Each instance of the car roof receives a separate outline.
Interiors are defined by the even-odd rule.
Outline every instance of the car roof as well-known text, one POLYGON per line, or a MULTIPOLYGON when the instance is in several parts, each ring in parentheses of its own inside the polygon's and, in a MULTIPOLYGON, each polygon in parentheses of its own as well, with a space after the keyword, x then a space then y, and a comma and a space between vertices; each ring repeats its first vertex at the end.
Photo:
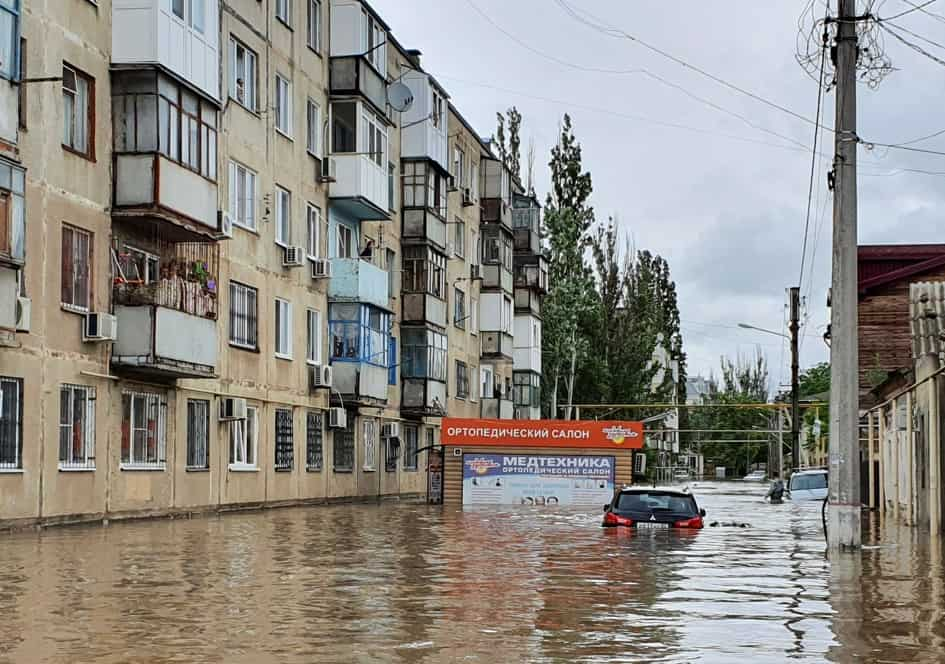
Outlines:
POLYGON ((821 474, 827 474, 829 470, 825 469, 805 469, 807 470, 802 470, 794 472, 792 476, 804 475, 821 474))

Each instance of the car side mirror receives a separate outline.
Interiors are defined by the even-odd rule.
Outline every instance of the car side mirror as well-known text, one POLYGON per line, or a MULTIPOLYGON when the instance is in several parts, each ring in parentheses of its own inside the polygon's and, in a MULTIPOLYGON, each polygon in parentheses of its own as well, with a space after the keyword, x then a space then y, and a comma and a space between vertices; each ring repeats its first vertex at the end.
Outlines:
POLYGON ((705 517, 706 515, 706 511, 703 507, 699 512, 701 517, 705 517))
POLYGON ((610 508, 610 506, 609 504, 605 504, 603 507, 603 511, 606 512, 608 512, 610 508))

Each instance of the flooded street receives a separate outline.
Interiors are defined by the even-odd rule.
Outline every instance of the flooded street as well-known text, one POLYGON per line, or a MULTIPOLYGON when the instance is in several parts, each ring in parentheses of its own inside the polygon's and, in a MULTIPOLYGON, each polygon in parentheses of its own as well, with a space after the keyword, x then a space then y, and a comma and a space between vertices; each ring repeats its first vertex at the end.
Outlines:
POLYGON ((768 506, 762 502, 763 485, 704 484, 695 492, 712 521, 747 521, 750 528, 708 527, 699 533, 625 533, 601 529, 598 511, 459 511, 409 504, 348 505, 235 514, 182 521, 157 521, 56 529, 2 536, 0 575, 0 662, 580 662, 799 661, 939 661, 943 655, 945 582, 941 555, 907 529, 875 527, 869 535, 883 544, 832 566, 825 560, 819 504, 768 506))

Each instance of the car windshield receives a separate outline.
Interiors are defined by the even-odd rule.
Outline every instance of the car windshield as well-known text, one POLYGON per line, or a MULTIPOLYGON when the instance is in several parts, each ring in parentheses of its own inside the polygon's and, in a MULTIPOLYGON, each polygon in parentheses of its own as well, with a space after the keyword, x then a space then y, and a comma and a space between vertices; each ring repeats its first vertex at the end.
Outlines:
POLYGON ((685 496, 663 493, 624 493, 620 495, 616 507, 617 511, 650 512, 656 512, 663 511, 675 514, 696 514, 696 507, 694 499, 690 496, 685 496))
POLYGON ((811 474, 798 475, 791 478, 791 491, 802 490, 824 489, 828 487, 826 473, 811 474))

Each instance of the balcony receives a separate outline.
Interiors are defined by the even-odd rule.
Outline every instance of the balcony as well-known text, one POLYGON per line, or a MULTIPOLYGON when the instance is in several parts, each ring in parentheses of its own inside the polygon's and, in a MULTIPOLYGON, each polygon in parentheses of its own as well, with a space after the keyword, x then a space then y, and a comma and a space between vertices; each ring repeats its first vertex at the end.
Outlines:
POLYGON ((402 385, 401 410, 415 416, 444 416, 447 401, 446 384, 436 380, 421 378, 403 378, 402 385))
POLYGON ((402 236, 404 240, 424 240, 430 242, 443 252, 446 248, 447 242, 447 225, 442 217, 425 208, 406 208, 402 210, 403 224, 403 232, 402 236))
POLYGON ((390 219, 390 183, 386 163, 383 167, 368 155, 336 153, 329 157, 333 165, 335 181, 329 188, 329 197, 332 203, 344 213, 361 221, 373 220, 386 221, 390 219))
POLYGON ((536 291, 526 288, 514 288, 514 307, 516 313, 527 313, 536 316, 540 316, 541 312, 541 297, 536 291))
POLYGON ((218 348, 217 324, 214 319, 201 317, 166 307, 154 305, 129 306, 115 305, 115 311, 118 321, 118 336, 112 347, 112 365, 117 370, 123 369, 133 373, 164 378, 215 378, 218 348))
POLYGON ((441 327, 445 327, 447 323, 447 304, 445 300, 436 297, 427 293, 409 293, 405 292, 401 295, 403 303, 402 323, 429 323, 441 327))
POLYGON ((389 369, 365 362, 338 362, 332 361, 333 377, 332 395, 340 394, 345 404, 349 405, 354 403, 361 404, 386 403, 387 396, 389 369))
POLYGON ((481 417, 484 419, 504 419, 511 420, 514 416, 514 409, 512 400, 498 398, 481 398, 481 417))
POLYGON ((374 68, 364 56, 354 55, 350 56, 331 57, 329 64, 329 87, 331 96, 361 96, 370 103, 378 114, 386 117, 387 105, 387 87, 384 79, 374 68))
POLYGON ((547 260, 541 255, 530 255, 526 257, 516 257, 514 271, 514 288, 519 289, 530 289, 542 295, 548 292, 548 269, 547 260))
POLYGON ((332 277, 329 281, 328 297, 335 301, 358 302, 374 305, 385 309, 389 309, 389 273, 370 262, 357 258, 332 258, 332 277))
POLYGON ((524 406, 515 405, 514 408, 514 420, 536 420, 541 419, 541 411, 540 407, 524 406))
POLYGON ((366 405, 386 402, 388 385, 392 374, 390 366, 394 361, 395 351, 390 332, 392 314, 369 304, 334 301, 329 304, 330 359, 334 374, 332 394, 340 394, 345 404, 352 402, 366 405))
POLYGON ((407 159, 425 159, 435 163, 445 172, 449 170, 449 150, 447 133, 446 94, 437 85, 433 78, 424 72, 411 70, 403 76, 403 81, 410 89, 414 97, 414 101, 410 108, 401 116, 402 126, 401 157, 407 159))
POLYGON ((532 199, 516 197, 512 212, 512 226, 514 238, 514 248, 516 253, 539 254, 541 250, 540 241, 540 216, 541 208, 536 205, 532 199))
POLYGON ((512 231, 512 220, 511 209, 505 199, 501 198, 489 198, 482 196, 480 200, 480 221, 484 224, 498 224, 507 230, 512 231))
POLYGON ((480 334, 481 340, 481 355, 484 357, 494 357, 498 356, 510 359, 514 358, 514 340, 512 335, 506 332, 481 330, 480 334))
POLYGON ((489 264, 483 263, 480 267, 480 272, 482 280, 481 287, 483 290, 492 289, 499 289, 505 292, 512 292, 513 288, 513 275, 504 265, 498 264, 489 264))

